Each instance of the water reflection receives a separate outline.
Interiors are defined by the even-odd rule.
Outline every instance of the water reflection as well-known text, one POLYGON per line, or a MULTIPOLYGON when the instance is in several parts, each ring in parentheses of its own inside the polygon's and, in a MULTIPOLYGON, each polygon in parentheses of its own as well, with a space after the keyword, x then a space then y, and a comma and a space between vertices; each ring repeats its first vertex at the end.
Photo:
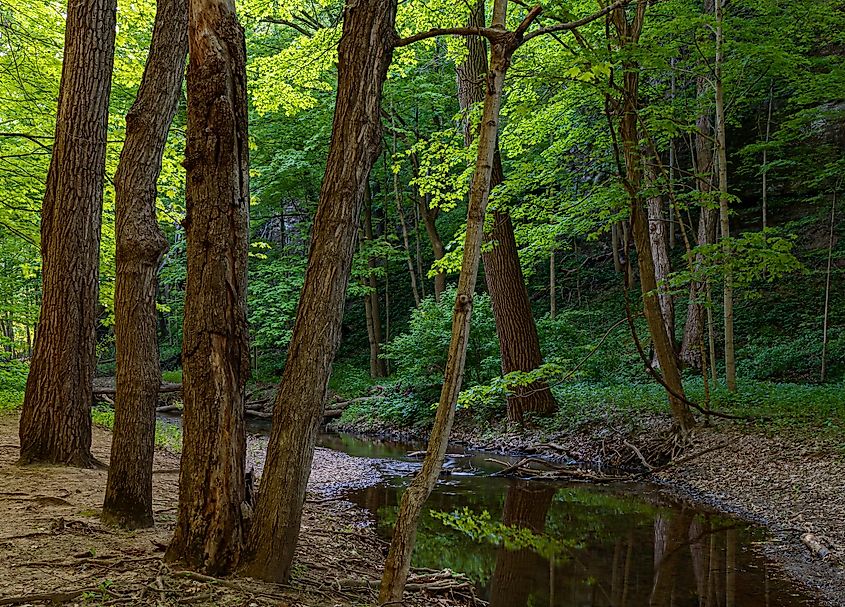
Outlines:
MULTIPOLYGON (((815 605, 811 597, 786 581, 771 576, 765 560, 749 549, 761 534, 732 519, 705 513, 667 500, 648 486, 603 487, 550 485, 536 482, 516 482, 494 477, 462 474, 462 470, 483 468, 483 458, 452 458, 452 473, 442 479, 428 503, 430 510, 420 520, 414 566, 452 569, 466 573, 476 581, 480 595, 494 607, 794 607, 815 605), (515 533, 535 537, 538 545, 511 550, 502 546, 501 522, 515 533), (457 513, 452 523, 445 524, 437 512, 457 513), (549 545, 565 547, 558 551, 548 550, 549 545)), ((408 461, 400 447, 394 444, 384 446, 391 459, 384 461, 387 473, 403 472, 386 483, 350 494, 351 499, 372 513, 379 533, 389 538, 401 493, 416 464, 408 461), (397 464, 394 456, 407 460, 397 464)), ((371 457, 384 456, 377 445, 349 449, 371 457)), ((333 448, 343 447, 335 438, 333 448)))

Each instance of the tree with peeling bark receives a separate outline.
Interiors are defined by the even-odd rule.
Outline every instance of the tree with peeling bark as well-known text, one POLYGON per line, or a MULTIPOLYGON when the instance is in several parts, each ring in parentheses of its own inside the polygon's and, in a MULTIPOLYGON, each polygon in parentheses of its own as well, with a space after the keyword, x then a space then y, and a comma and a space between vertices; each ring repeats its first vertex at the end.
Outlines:
POLYGON ((129 528, 148 527, 154 525, 152 503, 152 476, 155 429, 155 415, 161 378, 157 337, 156 289, 158 266, 168 244, 159 227, 156 209, 157 184, 169 128, 177 109, 181 92, 187 51, 187 8, 185 0, 159 0, 148 58, 136 100, 127 116, 126 136, 115 179, 116 205, 116 265, 115 305, 116 375, 115 417, 109 472, 102 514, 103 521, 129 528))
MULTIPOLYGON (((493 213, 491 230, 485 234, 485 240, 493 246, 482 254, 487 287, 491 296, 496 329, 500 344, 502 371, 505 375, 515 371, 531 373, 543 363, 536 325, 532 313, 528 292, 521 268, 512 220, 507 209, 497 208, 493 213)), ((456 67, 459 102, 465 116, 464 139, 467 146, 472 143, 475 127, 468 118, 471 107, 484 101, 487 60, 484 39, 478 36, 467 36, 467 58, 456 67)), ((516 387, 507 399, 507 414, 510 421, 522 423, 526 412, 549 414, 557 410, 555 400, 546 382, 538 381, 527 385, 516 387)), ((467 25, 472 28, 484 26, 485 0, 480 0, 473 6, 467 25)), ((494 188, 503 182, 504 176, 500 155, 496 149, 490 187, 494 188)))
POLYGON ((91 440, 90 408, 96 359, 96 308, 98 304, 99 261, 108 115, 114 57, 116 0, 70 0, 67 9, 64 54, 54 141, 41 216, 41 249, 43 261, 42 301, 20 423, 20 464, 51 463, 88 467, 96 463, 90 452, 91 440))
POLYGON ((349 2, 344 10, 343 31, 338 49, 338 85, 331 144, 317 212, 313 223, 307 271, 287 358, 274 405, 275 412, 264 471, 254 519, 241 564, 242 573, 273 582, 285 582, 289 577, 299 532, 306 488, 314 452, 317 431, 322 418, 331 370, 340 340, 341 323, 355 242, 370 171, 380 151, 382 130, 380 111, 382 91, 393 52, 396 0, 358 0, 349 2))
POLYGON ((246 310, 246 266, 248 250, 249 204, 249 175, 244 31, 238 22, 233 0, 189 0, 188 128, 185 165, 187 173, 186 197, 187 275, 182 356, 183 370, 183 443, 179 485, 179 502, 176 529, 165 558, 211 574, 227 574, 240 557, 243 536, 242 505, 245 495, 244 387, 250 371, 246 310))

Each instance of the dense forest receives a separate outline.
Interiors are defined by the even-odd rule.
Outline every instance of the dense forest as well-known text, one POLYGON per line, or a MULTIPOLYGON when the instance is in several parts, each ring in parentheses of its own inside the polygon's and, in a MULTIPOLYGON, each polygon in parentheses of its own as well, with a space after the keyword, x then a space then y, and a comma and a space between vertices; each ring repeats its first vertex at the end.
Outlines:
MULTIPOLYGON (((625 605, 634 534, 613 540, 613 580, 592 603, 562 598, 553 574, 585 541, 573 531, 617 520, 614 516, 564 513, 558 488, 566 484, 668 483, 680 495, 767 526, 798 546, 781 577, 824 590, 809 602, 771 602, 767 577, 766 603, 702 582, 723 561, 737 571, 737 532, 685 510, 654 515, 654 578, 642 605, 679 605, 678 546, 688 552, 701 606, 842 604, 843 509, 845 402, 845 8, 834 0, 620 0, 616 2, 387 0, 2 0, 0 11, 0 406, 4 444, 0 496, 33 496, 51 469, 56 487, 84 493, 112 547, 144 537, 161 549, 135 578, 106 583, 29 581, 13 563, 1 575, 16 575, 0 605, 84 600, 86 604, 230 604, 529 605, 532 567, 548 568, 548 605, 625 605), (361 508, 378 519, 363 532, 335 502, 368 485, 366 460, 330 441, 352 436, 409 441, 413 469, 372 475, 404 478, 401 495, 370 493, 361 508), (441 503, 457 446, 512 454, 490 473, 515 478, 487 501, 441 503), (355 591, 307 578, 333 548, 315 542, 315 529, 357 535, 352 553, 371 551, 366 574, 322 565, 355 591), (446 542, 445 529, 498 550, 483 567, 446 542), (335 468, 332 492, 314 489, 335 468), (801 558, 813 573, 789 570, 801 558)), ((655 508, 599 493, 571 498, 636 518, 655 508)), ((38 562, 56 564, 55 556, 97 561, 95 544, 60 542, 38 562)), ((11 563, 28 549, 15 544, 40 528, 9 526, 11 563)))

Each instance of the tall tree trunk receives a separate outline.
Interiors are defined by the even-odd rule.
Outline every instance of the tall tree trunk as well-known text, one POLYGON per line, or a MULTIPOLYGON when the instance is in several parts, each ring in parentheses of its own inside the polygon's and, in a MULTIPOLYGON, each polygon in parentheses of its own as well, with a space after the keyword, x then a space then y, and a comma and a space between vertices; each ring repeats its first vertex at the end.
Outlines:
POLYGON ((186 209, 187 266, 182 357, 184 410, 178 517, 174 536, 167 553, 167 560, 184 562, 190 567, 216 575, 230 571, 239 559, 243 530, 241 510, 245 489, 244 387, 251 368, 246 317, 246 296, 249 214, 249 162, 244 32, 236 17, 234 0, 189 0, 189 42, 186 209))
MULTIPOLYGON (((502 372, 506 374, 516 371, 529 372, 538 368, 542 363, 539 340, 519 259, 512 221, 506 209, 496 209, 494 213, 492 230, 484 238, 494 246, 482 254, 488 291, 491 297, 496 329, 500 344, 502 372)), ((483 102, 485 97, 485 75, 487 71, 486 47, 483 37, 470 35, 466 39, 467 59, 456 67, 459 103, 464 116, 464 142, 468 147, 473 139, 475 126, 469 118, 469 112, 473 105, 483 102)), ((556 403, 546 382, 538 381, 526 386, 519 386, 507 397, 508 420, 521 423, 525 412, 552 413, 556 408, 556 403)), ((485 0, 476 0, 468 22, 468 27, 483 27, 485 16, 485 0)), ((504 180, 500 156, 496 149, 490 187, 494 188, 504 180)))
POLYGON ((20 464, 43 462, 88 467, 95 463, 90 453, 91 435, 90 407, 96 361, 96 308, 98 303, 99 254, 109 99, 114 56, 116 0, 68 0, 63 63, 54 143, 41 215, 41 247, 43 263, 43 297, 20 423, 20 464))
MULTIPOLYGON (((701 246, 715 242, 716 216, 715 210, 710 206, 710 195, 713 190, 714 158, 712 141, 714 137, 713 124, 709 112, 702 112, 697 119, 697 126, 692 154, 696 187, 702 201, 697 232, 696 246, 701 246)), ((705 329, 705 309, 703 302, 706 292, 706 285, 702 282, 693 281, 690 285, 690 292, 687 310, 687 315, 679 358, 688 366, 699 369, 705 364, 701 359, 699 343, 701 343, 705 329)), ((705 97, 709 86, 707 78, 699 77, 696 84, 698 98, 705 97)), ((695 268, 700 268, 706 262, 701 254, 696 254, 693 264, 695 268)), ((705 10, 712 10, 712 0, 705 0, 705 10)))
MULTIPOLYGON (((491 46, 491 56, 486 82, 486 93, 479 135, 477 159, 469 196, 466 233, 461 271, 453 313, 451 340, 445 369, 443 385, 423 467, 403 494, 379 592, 379 603, 401 602, 409 571, 416 535, 416 528, 420 513, 438 478, 445 455, 453 421, 457 399, 462 383, 466 358, 473 298, 479 266, 485 214, 490 191, 496 146, 502 89, 505 75, 513 52, 521 41, 521 33, 503 37, 491 46)), ((504 29, 508 0, 495 0, 491 27, 504 29)), ((525 29, 540 11, 535 8, 523 22, 525 29)))
MULTIPOLYGON (((445 255, 445 247, 437 229, 436 220, 439 209, 432 209, 429 205, 427 196, 418 195, 418 206, 419 212, 422 217, 425 229, 430 241, 435 262, 441 260, 445 255)), ((440 270, 435 276, 434 283, 434 291, 435 299, 438 303, 446 287, 446 274, 440 270)))
MULTIPOLYGON (((643 165, 640 151, 637 114, 638 110, 639 64, 626 59, 622 65, 622 93, 618 131, 624 158, 624 184, 630 200, 631 225, 637 256, 643 300, 643 308, 656 356, 659 362, 673 416, 680 431, 685 433, 695 425, 695 420, 686 403, 677 357, 666 329, 658 298, 654 294, 657 290, 657 285, 646 211, 642 197, 643 165)), ((616 11, 611 14, 620 47, 637 43, 642 29, 646 8, 646 0, 637 0, 636 9, 632 22, 628 20, 624 11, 616 11)))
MULTIPOLYGON (((381 345, 383 341, 380 304, 378 292, 378 283, 374 272, 377 266, 377 261, 375 257, 369 255, 367 262, 369 272, 367 282, 369 292, 366 297, 367 301, 366 307, 368 316, 369 335, 370 355, 370 373, 372 378, 381 378, 386 376, 385 361, 380 358, 381 350, 381 345)), ((366 241, 372 242, 374 238, 372 219, 372 199, 368 194, 365 201, 364 218, 364 235, 366 241)))
POLYGON ((244 574, 266 580, 283 581, 288 578, 298 537, 307 482, 310 473, 317 431, 321 420, 331 368, 339 344, 342 317, 355 240, 369 174, 378 155, 381 141, 380 104, 383 86, 393 51, 396 0, 350 0, 345 8, 342 34, 338 51, 338 89, 331 144, 317 212, 313 224, 310 250, 304 285, 285 365, 274 406, 275 412, 261 488, 243 563, 244 574))
MULTIPOLYGON (((409 242, 407 226, 402 197, 398 172, 393 172, 393 178, 394 198, 400 223, 402 238, 410 280, 413 297, 414 297, 415 307, 419 307, 421 300, 419 290, 417 284, 417 279, 412 258, 409 242)), ((394 158, 397 153, 397 138, 394 115, 391 110, 391 118, 393 122, 392 135, 392 151, 394 158)))
POLYGON ((557 305, 556 264, 556 255, 553 249, 550 254, 549 263, 549 271, 550 277, 549 281, 550 297, 550 317, 553 321, 556 317, 557 305))
MULTIPOLYGON (((720 232, 723 258, 727 261, 731 258, 729 207, 728 198, 726 134, 726 123, 722 69, 724 61, 724 42, 723 16, 725 0, 715 0, 716 14, 716 40, 715 79, 716 130, 718 146, 719 204, 720 232)), ((733 275, 731 269, 728 265, 725 269, 723 299, 725 350, 725 371, 728 390, 732 392, 737 390, 734 334, 733 275)))
POLYGON ((115 419, 108 477, 102 516, 104 521, 130 528, 153 526, 152 483, 156 407, 161 379, 158 350, 156 297, 158 265, 168 244, 159 227, 156 212, 157 183, 169 128, 177 109, 182 86, 187 48, 187 8, 185 0, 158 0, 156 16, 149 54, 137 97, 128 115, 125 140, 115 179, 116 233, 115 319, 116 373, 115 419))
POLYGON ((826 370, 828 338, 831 282, 832 255, 835 238, 835 216, 838 190, 834 189, 831 207, 828 252, 825 286, 823 317, 823 330, 821 360, 820 380, 823 384, 826 380, 826 370))
MULTIPOLYGON (((648 198, 647 203, 648 226, 655 269, 655 277, 658 284, 658 297, 663 320, 667 334, 674 351, 675 343, 675 314, 673 297, 666 283, 671 273, 671 264, 669 253, 666 224, 664 216, 664 199, 658 194, 648 198)), ((648 179, 651 184, 655 184, 658 179, 657 167, 649 162, 648 171, 648 179)))

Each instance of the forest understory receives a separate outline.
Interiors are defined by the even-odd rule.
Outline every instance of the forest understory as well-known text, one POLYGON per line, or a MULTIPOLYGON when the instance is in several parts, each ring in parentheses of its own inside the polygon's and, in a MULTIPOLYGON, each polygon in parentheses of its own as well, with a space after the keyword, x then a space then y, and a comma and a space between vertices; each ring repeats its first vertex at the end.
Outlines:
MULTIPOLYGON (((364 512, 338 496, 340 492, 381 480, 377 471, 366 458, 355 458, 327 449, 316 450, 302 524, 303 538, 298 545, 292 579, 288 585, 267 584, 248 578, 219 579, 179 569, 163 562, 164 550, 172 536, 178 500, 179 456, 162 449, 156 451, 154 473, 155 528, 127 532, 101 524, 99 516, 108 471, 50 466, 15 466, 18 448, 17 415, 0 415, 0 517, 4 521, 0 547, 0 605, 66 604, 71 605, 181 605, 318 607, 372 604, 386 545, 368 525, 364 512)), ((471 584, 451 572, 416 571, 409 580, 406 606, 456 606, 473 604, 471 584)), ((112 433, 94 426, 92 452, 101 463, 108 464, 112 433)), ((262 462, 251 457, 258 474, 262 462)))

